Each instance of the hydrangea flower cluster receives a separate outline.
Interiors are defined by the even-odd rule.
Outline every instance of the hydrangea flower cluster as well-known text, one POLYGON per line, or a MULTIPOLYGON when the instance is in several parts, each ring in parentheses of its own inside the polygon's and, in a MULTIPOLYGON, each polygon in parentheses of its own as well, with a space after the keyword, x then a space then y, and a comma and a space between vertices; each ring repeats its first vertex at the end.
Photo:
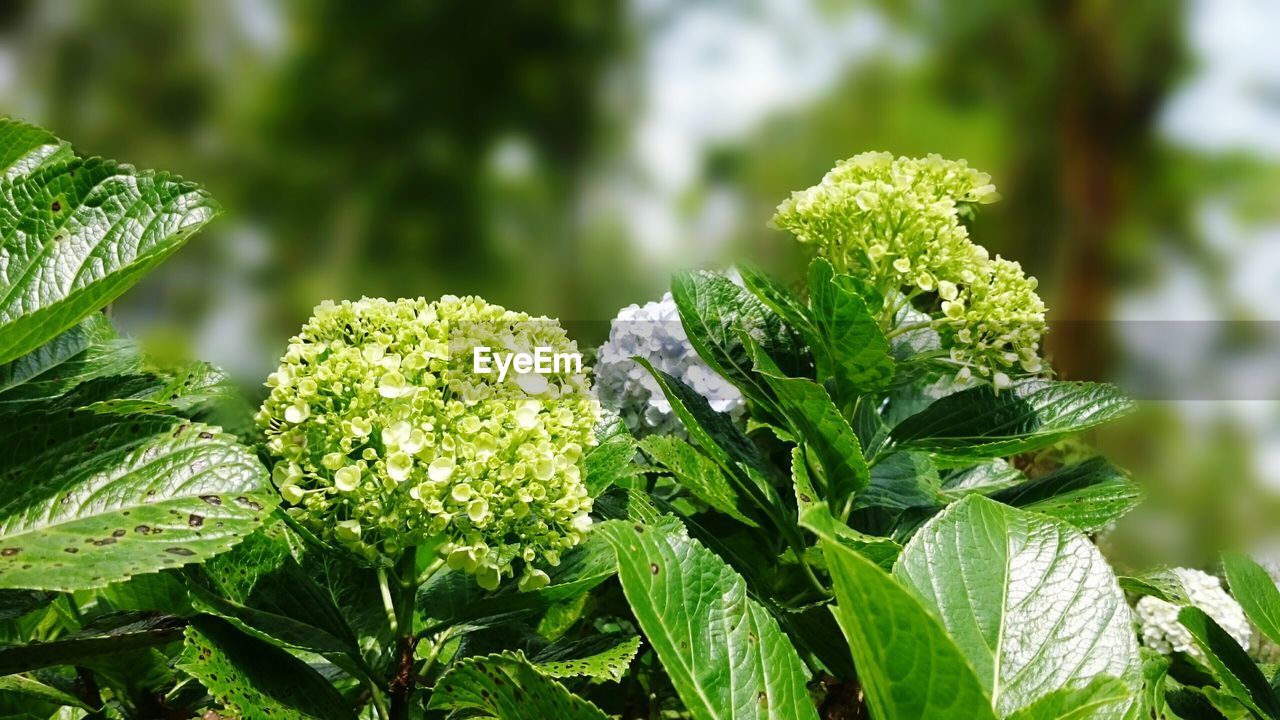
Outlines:
MULTIPOLYGON (((1253 634, 1251 626, 1241 606, 1223 588, 1219 579, 1200 571, 1188 568, 1175 568, 1171 571, 1177 578, 1194 606, 1199 608, 1212 618, 1244 648, 1249 648, 1253 634)), ((1179 607, 1160 598, 1145 596, 1138 601, 1135 611, 1144 645, 1165 655, 1175 652, 1185 653, 1204 661, 1203 652, 1196 646, 1190 633, 1178 620, 1179 607)))
MULTIPOLYGON (((974 205, 992 203, 1000 198, 987 175, 969 167, 964 161, 948 161, 934 154, 922 159, 894 158, 889 153, 864 153, 837 164, 818 185, 796 192, 778 207, 773 225, 792 232, 802 243, 810 244, 839 271, 863 278, 885 298, 881 323, 891 335, 904 307, 912 306, 929 314, 928 326, 939 331, 950 350, 950 358, 957 366, 1004 386, 1012 374, 1039 374, 1043 369, 1038 347, 1045 330, 1045 306, 1035 291, 1038 281, 1026 275, 1018 263, 989 255, 986 249, 971 240, 960 215, 974 205)), ((897 328, 905 332, 919 326, 897 328)))
POLYGON ((446 296, 438 301, 363 299, 358 302, 322 303, 289 346, 278 370, 267 379, 270 394, 256 417, 275 460, 272 477, 291 513, 317 532, 354 550, 371 562, 417 545, 437 546, 452 568, 474 574, 479 585, 491 590, 519 566, 523 590, 546 584, 548 576, 536 566, 557 565, 562 553, 580 542, 590 527, 592 503, 582 479, 584 449, 593 444, 599 408, 581 372, 509 373, 501 382, 497 373, 474 373, 472 348, 485 345, 497 351, 530 352, 539 346, 570 354, 577 348, 557 322, 507 310, 478 298, 446 296))
POLYGON ((660 301, 624 307, 612 322, 608 341, 599 348, 595 367, 596 391, 603 407, 618 414, 635 436, 642 437, 648 434, 683 434, 683 428, 662 391, 648 371, 632 359, 637 356, 645 358, 655 367, 681 380, 707 399, 713 409, 740 418, 745 412, 744 399, 738 389, 714 372, 698 355, 690 343, 679 318, 678 309, 670 293, 666 293, 660 301))

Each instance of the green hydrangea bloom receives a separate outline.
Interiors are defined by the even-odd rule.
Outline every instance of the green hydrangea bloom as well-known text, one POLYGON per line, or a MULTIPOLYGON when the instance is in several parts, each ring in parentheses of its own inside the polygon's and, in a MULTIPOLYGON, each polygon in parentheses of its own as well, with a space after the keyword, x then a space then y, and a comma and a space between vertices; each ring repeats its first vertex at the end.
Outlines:
POLYGON ((1010 373, 1040 373, 1039 344, 1045 330, 1045 306, 1035 291, 1036 279, 1026 276, 1018 263, 991 257, 983 247, 972 242, 960 215, 971 206, 1000 199, 988 175, 969 167, 964 161, 948 161, 934 154, 924 158, 894 158, 887 153, 864 153, 837 164, 818 185, 796 192, 780 205, 773 220, 776 227, 790 231, 803 243, 810 244, 840 272, 858 276, 883 297, 882 324, 889 334, 915 329, 920 323, 897 327, 908 305, 928 315, 927 325, 940 332, 963 376, 974 371, 1001 385, 1008 383, 1010 373))
POLYGON ((509 311, 478 298, 445 296, 438 301, 363 299, 358 302, 322 303, 289 346, 278 370, 267 379, 270 394, 256 417, 274 459, 273 478, 291 512, 310 528, 374 561, 379 555, 393 557, 412 545, 435 546, 452 568, 474 573, 480 586, 491 589, 520 567, 522 588, 535 587, 548 581, 540 566, 557 565, 563 552, 581 542, 590 527, 592 503, 583 482, 582 460, 600 413, 584 374, 571 367, 547 374, 509 372, 506 377, 474 373, 472 347, 485 346, 504 352, 550 348, 559 353, 578 352, 557 322, 509 311))

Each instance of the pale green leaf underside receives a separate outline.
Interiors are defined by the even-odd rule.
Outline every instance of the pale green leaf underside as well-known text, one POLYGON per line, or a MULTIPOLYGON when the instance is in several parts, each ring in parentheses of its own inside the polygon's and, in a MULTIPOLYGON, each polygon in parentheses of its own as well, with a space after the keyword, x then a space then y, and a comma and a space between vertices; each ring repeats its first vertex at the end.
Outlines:
POLYGON ((469 658, 457 664, 437 682, 428 707, 432 709, 474 711, 479 717, 503 720, 607 720, 607 716, 592 704, 570 693, 564 686, 536 670, 520 655, 490 655, 469 658))
POLYGON ((640 637, 633 635, 619 641, 616 636, 593 637, 577 643, 570 643, 563 646, 554 645, 541 652, 535 660, 537 668, 542 674, 555 678, 576 677, 589 677, 617 682, 623 678, 639 650, 640 637))
POLYGON ((653 647, 690 714, 698 720, 749 720, 757 718, 784 720, 816 720, 817 716, 805 686, 809 677, 802 662, 767 610, 747 596, 746 582, 713 553, 688 536, 675 519, 665 519, 650 526, 613 520, 596 529, 616 550, 620 580, 626 597, 649 644, 653 647))
POLYGON ((681 438, 671 435, 653 435, 643 439, 640 444, 644 452, 655 462, 670 473, 679 483, 699 500, 745 524, 754 527, 759 525, 746 514, 752 511, 738 494, 715 462, 681 438))
POLYGON ((8 461, 0 476, 0 587, 68 591, 105 586, 132 576, 199 561, 231 547, 258 526, 273 502, 271 495, 260 492, 266 482, 265 471, 251 452, 215 428, 162 415, 99 415, 83 412, 50 414, 24 412, 6 416, 0 452, 8 461))
POLYGON ((1009 720, 1092 720, 1096 718, 1121 716, 1132 705, 1130 688, 1124 681, 1108 676, 1098 676, 1087 685, 1077 688, 1060 689, 1043 696, 1033 704, 1009 716, 1009 720))
POLYGON ((0 123, 0 164, 7 168, 0 184, 0 364, 29 353, 114 299, 185 242, 187 238, 217 214, 217 205, 201 188, 164 174, 145 172, 107 160, 71 158, 66 150, 54 149, 47 135, 4 119, 0 123))
MULTIPOLYGON (((1078 530, 1062 522, 1005 506, 975 494, 956 503, 925 525, 904 548, 894 573, 938 617, 971 664, 1000 715, 1010 714, 1057 690, 1082 687, 1103 675, 1121 678, 1138 694, 1140 662, 1130 611, 1112 571, 1098 551, 1078 530)), ((1098 718, 1122 717, 1124 707, 1094 715, 1098 718)))
POLYGON ((801 514, 801 524, 819 536, 836 594, 836 605, 831 609, 848 641, 872 718, 885 719, 929 718, 933 720, 995 720, 990 703, 971 667, 936 617, 888 573, 863 555, 844 545, 839 536, 840 524, 832 517, 825 503, 817 503, 801 514))

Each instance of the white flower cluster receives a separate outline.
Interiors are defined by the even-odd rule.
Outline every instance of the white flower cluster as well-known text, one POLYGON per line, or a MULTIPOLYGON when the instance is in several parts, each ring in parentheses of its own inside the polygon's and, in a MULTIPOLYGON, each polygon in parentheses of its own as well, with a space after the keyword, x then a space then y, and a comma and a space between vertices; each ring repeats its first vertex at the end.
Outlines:
MULTIPOLYGON (((1171 571, 1177 578, 1194 606, 1205 612, 1244 648, 1251 648, 1252 628, 1241 607, 1223 588, 1219 579, 1200 571, 1187 568, 1175 568, 1171 571)), ((1143 644, 1163 654, 1182 652, 1201 660, 1205 659, 1202 651, 1196 646, 1190 633, 1177 619, 1180 607, 1158 598, 1148 596, 1140 599, 1135 608, 1143 644)))
POLYGON ((608 341, 600 347, 595 368, 595 390, 602 406, 620 416, 634 435, 641 437, 650 434, 683 434, 683 429, 661 389, 649 372, 632 359, 637 356, 645 358, 655 367, 681 380, 707 399, 713 409, 739 418, 745 413, 744 400, 738 389, 715 373, 698 355, 690 343, 679 318, 678 309, 671 295, 667 292, 660 301, 624 307, 612 322, 608 341))

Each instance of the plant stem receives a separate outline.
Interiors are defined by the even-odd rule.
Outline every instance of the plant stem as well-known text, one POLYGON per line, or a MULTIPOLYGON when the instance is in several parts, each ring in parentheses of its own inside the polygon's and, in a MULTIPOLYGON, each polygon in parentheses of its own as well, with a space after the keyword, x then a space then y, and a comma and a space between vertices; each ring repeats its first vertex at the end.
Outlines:
POLYGON ((385 568, 379 566, 376 571, 381 597, 391 632, 395 636, 399 637, 399 625, 396 612, 392 598, 385 568))
POLYGON ((891 339, 907 332, 932 327, 933 321, 927 321, 913 324, 900 326, 886 333, 885 336, 886 340, 891 339))

